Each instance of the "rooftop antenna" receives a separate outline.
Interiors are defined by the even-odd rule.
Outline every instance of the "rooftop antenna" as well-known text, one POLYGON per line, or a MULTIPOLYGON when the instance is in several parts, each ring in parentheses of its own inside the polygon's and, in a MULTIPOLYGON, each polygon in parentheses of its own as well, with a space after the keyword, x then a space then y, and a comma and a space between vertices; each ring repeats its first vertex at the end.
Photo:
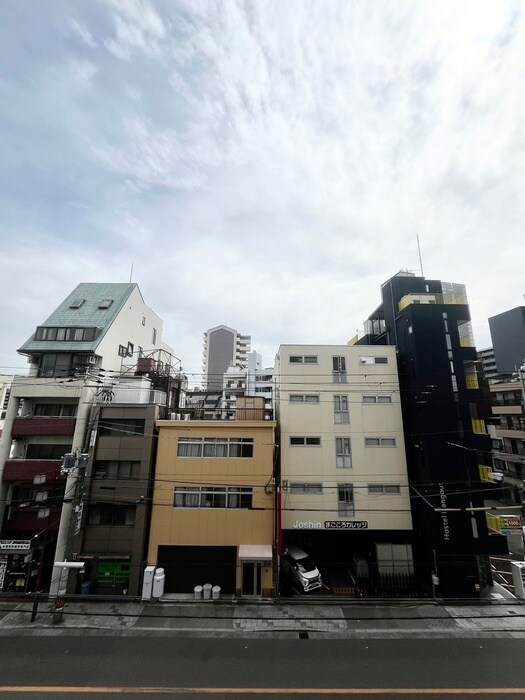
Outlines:
POLYGON ((131 284, 132 280, 133 268, 133 263, 132 261, 130 273, 130 277, 129 281, 131 284))
POLYGON ((424 277, 422 262, 421 250, 420 245, 419 236, 420 235, 416 234, 418 250, 420 267, 421 272, 421 276, 424 277))

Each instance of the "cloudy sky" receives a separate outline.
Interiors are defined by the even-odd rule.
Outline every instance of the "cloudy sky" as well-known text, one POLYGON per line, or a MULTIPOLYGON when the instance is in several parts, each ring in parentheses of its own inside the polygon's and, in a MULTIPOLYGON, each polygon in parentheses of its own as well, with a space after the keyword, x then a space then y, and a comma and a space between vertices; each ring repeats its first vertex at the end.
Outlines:
POLYGON ((147 304, 164 319, 165 338, 190 373, 200 371, 203 330, 224 323, 250 335, 269 365, 280 342, 346 343, 379 302, 379 285, 400 269, 420 270, 416 236, 420 238, 425 276, 467 284, 478 348, 490 345, 487 317, 524 303, 525 165, 525 7, 522 2, 437 0, 423 3, 398 0, 268 0, 199 2, 195 0, 7 0, 0 5, 0 281, 0 374, 27 367, 15 351, 79 281, 129 281, 131 268, 147 304))

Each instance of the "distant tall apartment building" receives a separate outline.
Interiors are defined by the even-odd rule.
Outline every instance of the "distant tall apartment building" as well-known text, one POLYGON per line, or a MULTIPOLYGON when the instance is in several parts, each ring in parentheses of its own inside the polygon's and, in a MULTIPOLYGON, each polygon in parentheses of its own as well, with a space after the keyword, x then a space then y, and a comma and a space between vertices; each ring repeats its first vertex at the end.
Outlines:
POLYGON ((509 375, 515 372, 523 365, 525 356, 525 306, 519 306, 489 318, 489 325, 498 373, 509 375))
POLYGON ((222 391, 223 385, 223 376, 230 365, 241 367, 246 367, 251 346, 251 337, 240 334, 237 330, 221 325, 208 330, 204 333, 203 367, 203 385, 205 389, 222 391))

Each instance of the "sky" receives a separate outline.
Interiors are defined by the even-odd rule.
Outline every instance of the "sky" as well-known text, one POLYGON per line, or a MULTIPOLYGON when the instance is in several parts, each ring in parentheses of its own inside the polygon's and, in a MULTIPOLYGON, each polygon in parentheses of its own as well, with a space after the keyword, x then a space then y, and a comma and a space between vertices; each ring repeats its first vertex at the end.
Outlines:
POLYGON ((403 268, 420 274, 419 243, 425 277, 466 284, 477 347, 491 345, 487 317, 524 304, 525 162, 525 4, 501 1, 306 0, 88 0, 8 0, 0 4, 0 374, 24 373, 28 363, 15 351, 80 282, 124 282, 137 281, 146 302, 164 321, 164 337, 193 379, 201 370, 203 331, 223 323, 249 335, 269 367, 280 343, 346 344, 380 302, 380 284, 403 268))

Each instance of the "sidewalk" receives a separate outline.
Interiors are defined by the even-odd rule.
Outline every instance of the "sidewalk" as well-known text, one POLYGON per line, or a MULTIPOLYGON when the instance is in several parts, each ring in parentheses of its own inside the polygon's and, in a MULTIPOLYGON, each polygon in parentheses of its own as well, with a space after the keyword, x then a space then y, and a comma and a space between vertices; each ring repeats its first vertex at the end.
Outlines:
POLYGON ((343 599, 300 599, 296 601, 273 601, 253 602, 226 600, 200 601, 184 599, 155 602, 118 601, 114 603, 91 600, 67 600, 61 622, 53 624, 54 603, 40 602, 35 621, 31 622, 32 605, 30 601, 9 606, 4 603, 0 607, 0 636, 21 635, 115 635, 218 637, 235 637, 328 638, 477 637, 482 636, 495 637, 502 636, 525 637, 525 603, 514 598, 503 597, 487 601, 450 605, 431 600, 377 601, 359 601, 343 599))

